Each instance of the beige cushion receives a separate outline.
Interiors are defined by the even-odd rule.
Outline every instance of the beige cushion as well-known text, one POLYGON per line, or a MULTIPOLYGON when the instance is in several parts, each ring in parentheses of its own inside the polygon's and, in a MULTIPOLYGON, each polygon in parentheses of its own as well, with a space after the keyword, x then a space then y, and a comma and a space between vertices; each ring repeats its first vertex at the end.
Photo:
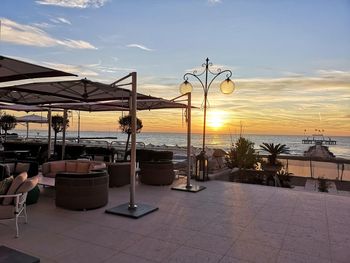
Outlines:
POLYGON ((51 162, 50 165, 50 172, 53 173, 65 172, 66 168, 66 163, 63 161, 57 161, 55 162, 51 162))
MULTIPOLYGON (((11 185, 6 194, 8 195, 12 195, 16 193, 17 190, 20 186, 27 178, 28 177, 26 172, 24 172, 15 177, 11 185)), ((5 197, 3 201, 3 205, 8 205, 12 203, 13 201, 13 197, 5 197)))
POLYGON ((15 217, 15 207, 11 205, 12 206, 6 205, 8 206, 0 205, 0 219, 10 219, 15 217))
POLYGON ((66 172, 76 172, 77 166, 77 162, 66 162, 66 172))
POLYGON ((16 164, 15 173, 17 173, 28 172, 30 165, 30 163, 18 163, 16 164))
POLYGON ((12 174, 15 172, 15 163, 5 163, 9 169, 9 173, 12 174))
POLYGON ((33 176, 35 177, 28 178, 22 183, 18 189, 17 188, 16 194, 21 193, 25 193, 31 190, 38 184, 39 178, 38 176, 33 176))
POLYGON ((77 166, 76 172, 79 173, 85 173, 89 172, 90 166, 90 162, 79 162, 78 161, 77 166))

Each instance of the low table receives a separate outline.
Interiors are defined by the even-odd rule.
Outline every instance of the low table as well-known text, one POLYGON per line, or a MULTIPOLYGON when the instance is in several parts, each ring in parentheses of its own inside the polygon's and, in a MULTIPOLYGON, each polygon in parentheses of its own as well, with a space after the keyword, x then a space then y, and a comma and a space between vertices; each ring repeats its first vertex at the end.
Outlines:
POLYGON ((51 187, 55 187, 55 178, 46 177, 44 176, 40 173, 38 175, 39 179, 38 184, 44 186, 51 187))
POLYGON ((16 250, 10 248, 5 246, 0 246, 0 262, 3 263, 39 263, 40 261, 40 259, 26 254, 16 250))

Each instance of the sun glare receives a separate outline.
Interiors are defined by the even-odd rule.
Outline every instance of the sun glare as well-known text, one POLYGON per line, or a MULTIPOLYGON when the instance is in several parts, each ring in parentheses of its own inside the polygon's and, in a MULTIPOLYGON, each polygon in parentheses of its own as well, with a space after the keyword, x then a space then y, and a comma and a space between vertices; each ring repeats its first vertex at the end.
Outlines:
POLYGON ((223 127, 224 126, 225 118, 224 114, 223 112, 213 111, 214 112, 209 112, 208 119, 208 126, 213 129, 216 130, 217 130, 223 127))

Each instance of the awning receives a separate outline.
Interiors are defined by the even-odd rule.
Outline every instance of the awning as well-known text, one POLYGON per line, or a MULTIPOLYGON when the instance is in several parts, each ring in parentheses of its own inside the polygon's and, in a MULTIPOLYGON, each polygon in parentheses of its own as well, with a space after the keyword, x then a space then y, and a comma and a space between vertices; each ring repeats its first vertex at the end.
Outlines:
POLYGON ((53 77, 70 76, 76 76, 76 75, 58 70, 53 69, 33 64, 18 60, 3 56, 0 55, 0 82, 14 81, 26 79, 39 78, 53 77))

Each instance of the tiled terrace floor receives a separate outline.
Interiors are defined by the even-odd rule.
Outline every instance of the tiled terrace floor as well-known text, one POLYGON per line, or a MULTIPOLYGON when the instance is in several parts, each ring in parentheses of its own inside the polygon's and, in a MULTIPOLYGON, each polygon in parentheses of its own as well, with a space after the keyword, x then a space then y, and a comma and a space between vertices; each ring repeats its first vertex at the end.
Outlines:
POLYGON ((137 220, 106 214, 105 209, 127 202, 129 197, 128 187, 110 189, 108 205, 104 208, 90 211, 72 211, 56 208, 54 202, 54 190, 45 188, 38 204, 29 207, 29 225, 20 224, 20 237, 16 239, 13 222, 0 223, 0 243, 40 258, 42 262, 198 262, 284 262, 350 262, 350 197, 297 191, 278 188, 215 181, 200 183, 208 188, 197 194, 173 191, 168 187, 137 186, 137 198, 140 202, 158 206, 159 210, 137 220))

